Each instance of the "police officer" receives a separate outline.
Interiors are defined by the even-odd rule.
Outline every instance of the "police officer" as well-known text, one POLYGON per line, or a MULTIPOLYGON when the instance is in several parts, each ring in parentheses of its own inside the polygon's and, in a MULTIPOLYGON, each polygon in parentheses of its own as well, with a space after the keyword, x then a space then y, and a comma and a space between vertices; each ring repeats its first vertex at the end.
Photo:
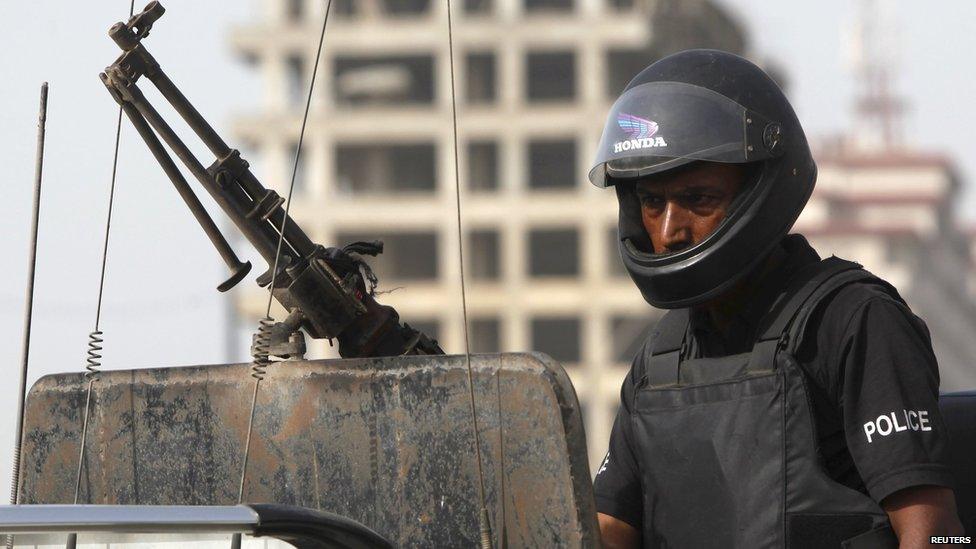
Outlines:
POLYGON ((626 268, 648 304, 668 310, 638 353, 621 390, 621 405, 611 434, 610 449, 595 480, 596 504, 604 547, 787 547, 794 548, 927 546, 929 535, 962 535, 946 460, 946 434, 938 409, 938 371, 926 325, 914 316, 893 287, 853 263, 833 257, 823 261, 801 235, 787 235, 813 190, 817 171, 801 127, 788 101, 770 78, 750 62, 722 51, 694 50, 668 56, 634 77, 611 110, 589 178, 598 187, 614 186, 619 203, 619 250, 626 268))

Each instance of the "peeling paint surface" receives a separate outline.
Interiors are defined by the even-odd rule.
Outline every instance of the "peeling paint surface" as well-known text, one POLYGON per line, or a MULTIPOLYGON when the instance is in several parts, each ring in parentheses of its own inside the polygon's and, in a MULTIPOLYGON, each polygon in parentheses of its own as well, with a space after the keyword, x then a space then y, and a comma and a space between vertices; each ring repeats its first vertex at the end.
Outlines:
MULTIPOLYGON (((261 383, 255 415, 244 501, 300 505, 345 515, 371 527, 399 546, 476 547, 478 539, 479 488, 464 356, 417 356, 369 359, 276 362, 261 383)), ((236 504, 253 383, 248 364, 105 371, 95 383, 81 489, 80 503, 143 504, 236 504)), ((471 355, 487 500, 496 548, 502 539, 511 547, 596 546, 597 530, 581 415, 575 393, 563 369, 547 356, 534 354, 471 355)), ((29 391, 22 466, 21 501, 25 503, 72 503, 78 458, 86 383, 81 373, 45 376, 29 391)))

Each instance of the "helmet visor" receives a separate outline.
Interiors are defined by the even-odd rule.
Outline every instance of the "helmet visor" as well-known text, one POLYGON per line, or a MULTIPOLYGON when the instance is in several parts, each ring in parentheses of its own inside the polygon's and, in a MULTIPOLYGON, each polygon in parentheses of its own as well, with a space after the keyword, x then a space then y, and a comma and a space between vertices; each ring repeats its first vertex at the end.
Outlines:
POLYGON ((600 187, 608 186, 608 177, 625 178, 642 177, 698 160, 727 163, 743 163, 757 161, 776 156, 780 148, 780 125, 720 94, 702 87, 676 82, 649 82, 627 90, 615 103, 610 111, 589 176, 590 182, 600 187))

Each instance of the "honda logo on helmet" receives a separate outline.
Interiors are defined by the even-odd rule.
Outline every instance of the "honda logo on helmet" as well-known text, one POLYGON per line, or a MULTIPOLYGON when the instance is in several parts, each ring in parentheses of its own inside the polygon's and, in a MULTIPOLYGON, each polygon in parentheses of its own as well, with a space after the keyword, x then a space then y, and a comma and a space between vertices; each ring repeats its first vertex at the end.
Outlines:
POLYGON ((624 132, 630 135, 631 139, 619 141, 613 144, 613 152, 618 153, 634 149, 652 148, 661 147, 667 147, 667 144, 663 137, 659 136, 653 137, 659 127, 657 123, 653 121, 621 112, 617 117, 617 123, 624 132))

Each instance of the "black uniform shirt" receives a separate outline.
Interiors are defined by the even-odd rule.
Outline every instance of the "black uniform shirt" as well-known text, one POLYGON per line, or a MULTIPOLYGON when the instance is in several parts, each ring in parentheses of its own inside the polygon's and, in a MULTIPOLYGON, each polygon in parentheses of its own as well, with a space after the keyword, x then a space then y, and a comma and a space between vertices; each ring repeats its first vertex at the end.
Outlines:
MULTIPOLYGON (((946 433, 937 407, 939 376, 926 325, 881 285, 858 281, 842 288, 811 316, 797 359, 807 378, 807 387, 812 403, 822 468, 831 479, 868 494, 877 502, 900 489, 921 485, 952 486, 946 459, 946 433)), ((621 404, 612 430, 608 452, 595 477, 596 510, 622 520, 641 529, 642 503, 639 450, 632 433, 634 388, 645 372, 640 350, 621 389, 621 404)), ((794 235, 783 240, 780 265, 764 277, 752 297, 733 320, 726 338, 710 327, 704 315, 691 314, 691 357, 723 356, 748 351, 755 340, 757 326, 792 273, 819 258, 802 236, 794 235)))

